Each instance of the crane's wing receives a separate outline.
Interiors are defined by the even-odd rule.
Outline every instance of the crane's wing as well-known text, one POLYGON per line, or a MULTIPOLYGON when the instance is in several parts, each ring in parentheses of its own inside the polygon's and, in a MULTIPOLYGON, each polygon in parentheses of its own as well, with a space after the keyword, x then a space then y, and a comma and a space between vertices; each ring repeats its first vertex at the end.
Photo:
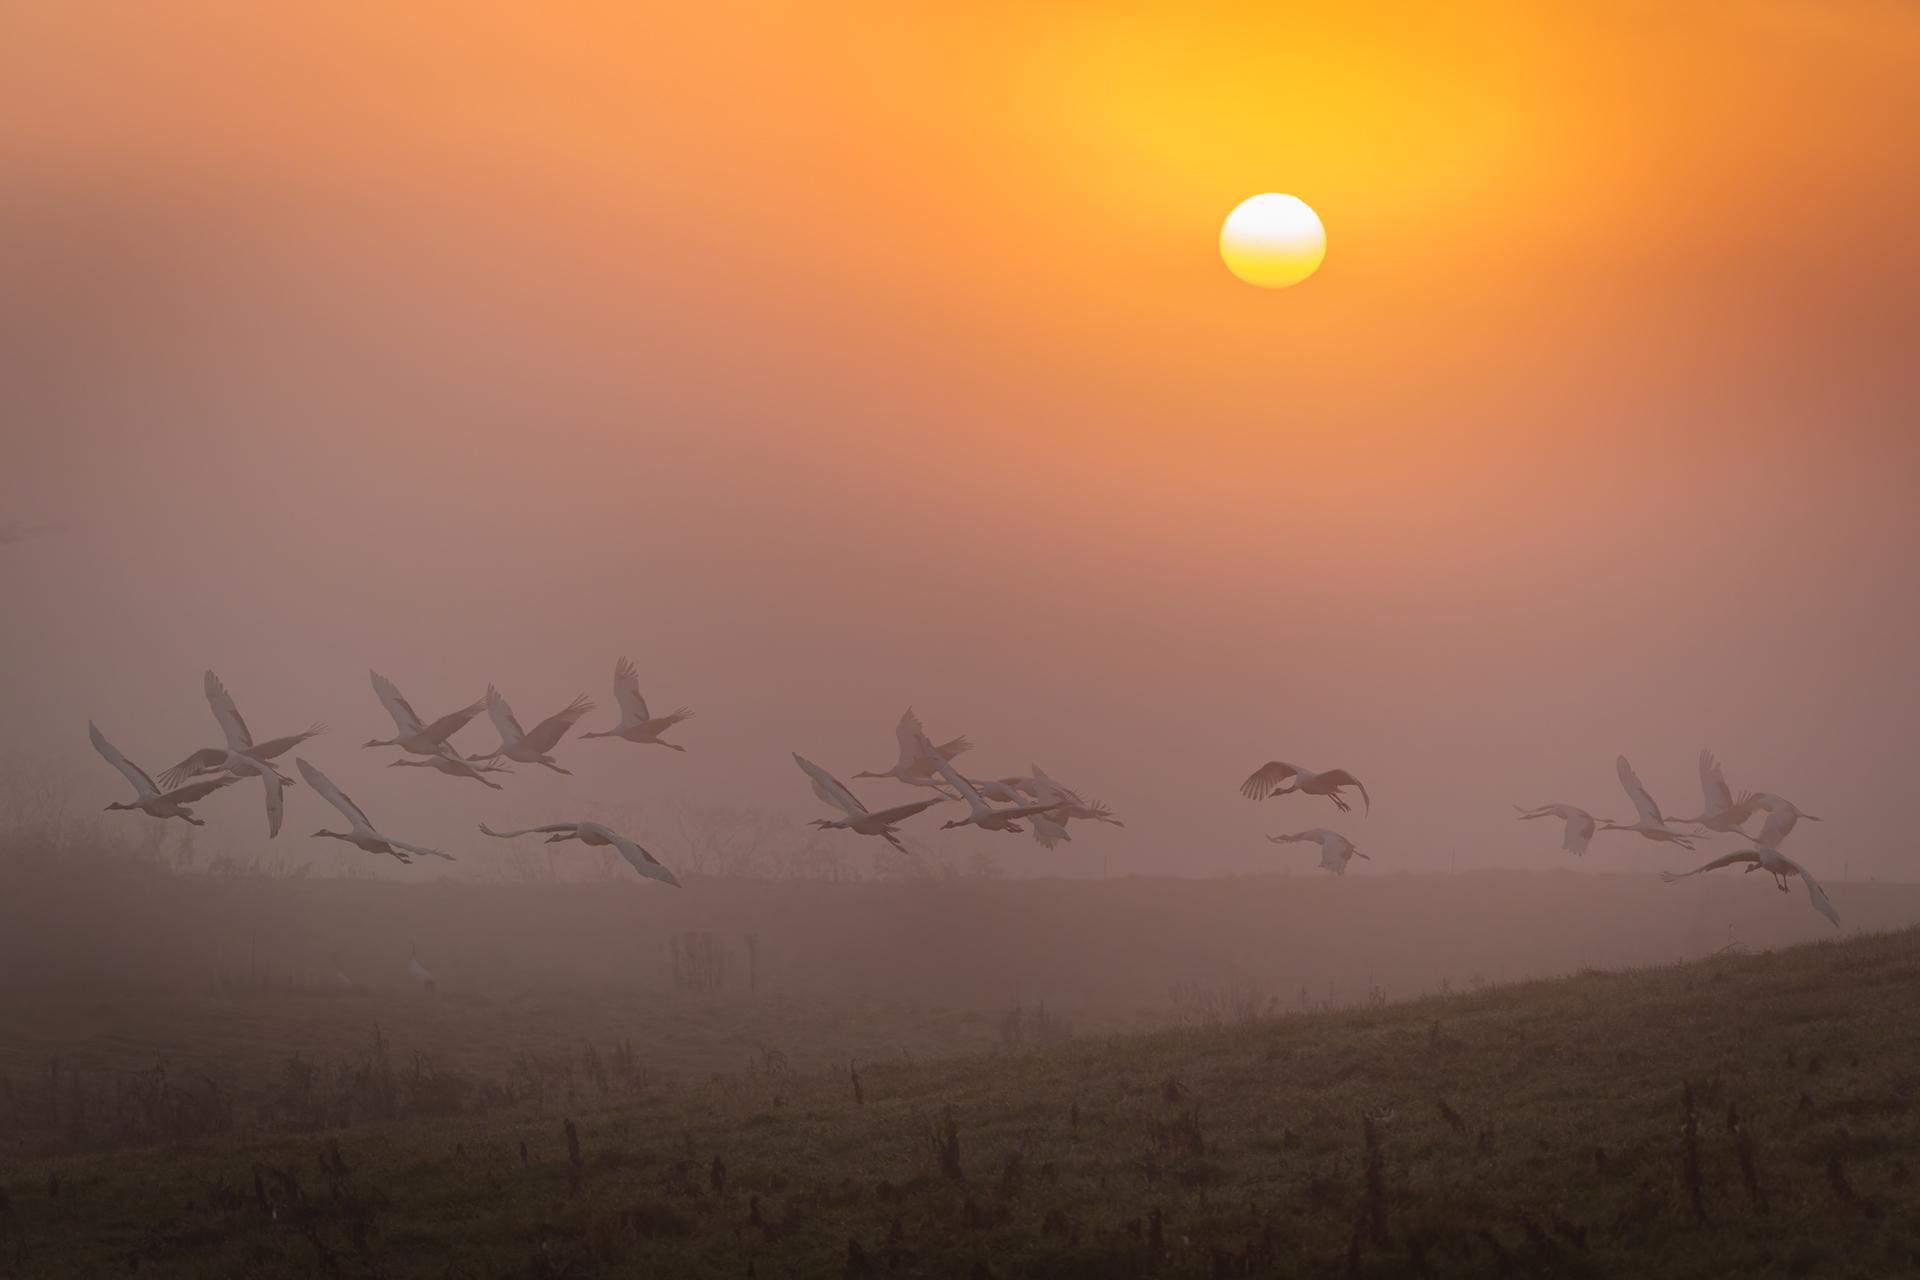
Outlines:
POLYGON ((204 675, 205 695, 231 750, 245 754, 251 754, 253 743, 251 735, 230 694, 213 671, 207 670, 204 675))
POLYGON ((1660 874, 1663 881, 1669 883, 1740 862, 1758 862, 1758 856, 1753 850, 1742 850, 1723 855, 1687 872, 1675 873, 1662 870, 1660 874))
POLYGON ((649 851, 635 841, 618 833, 607 831, 607 835, 615 848, 629 865, 642 875, 679 888, 677 877, 649 851))
POLYGON ((1044 849, 1053 850, 1060 842, 1071 842, 1071 837, 1064 824, 1043 815, 1036 815, 1030 825, 1030 834, 1044 849))
MULTIPOLYGON (((253 769, 262 780, 265 797, 265 804, 270 838, 276 838, 281 828, 284 815, 284 786, 281 776, 270 766, 254 761, 257 768, 253 769)), ((229 764, 235 757, 229 756, 229 764)))
POLYGON ((478 825, 481 832, 495 838, 508 839, 529 834, 577 833, 580 824, 571 822, 561 822, 508 831, 496 831, 483 822, 478 825))
POLYGON ((1009 780, 999 779, 969 779, 978 791, 990 801, 1006 803, 1021 803, 1026 797, 1025 791, 1015 787, 1009 780))
POLYGON ((222 767, 229 753, 223 748, 206 748, 197 751, 163 772, 160 778, 161 785, 170 789, 178 786, 196 774, 222 767))
POLYGON ((257 744, 247 753, 263 761, 275 758, 312 737, 325 733, 327 727, 324 723, 316 722, 302 732, 277 738, 264 743, 257 744))
POLYGON ((937 753, 943 758, 951 760, 963 753, 972 749, 973 744, 966 736, 962 735, 936 747, 937 753))
POLYGON ((1699 759, 1699 769, 1703 796, 1705 803, 1704 812, 1710 815, 1721 814, 1732 808, 1734 803, 1731 789, 1725 778, 1722 768, 1710 750, 1702 749, 1699 759))
POLYGON ((1788 802, 1780 801, 1776 799, 1776 803, 1767 807, 1767 816, 1763 823, 1761 833, 1755 839, 1755 844, 1768 848, 1778 848, 1780 844, 1794 829, 1800 816, 1795 808, 1788 802))
MULTIPOLYGON (((916 754, 930 758, 934 768, 969 806, 971 811, 976 815, 994 812, 969 781, 955 769, 951 762, 936 752, 924 734, 919 734, 916 754)), ((1024 812, 1042 812, 1054 806, 1049 803, 1036 806, 1028 806, 1024 812)), ((1013 817, 1015 811, 1010 809, 999 811, 1013 817)))
POLYGON ((614 675, 614 692, 624 720, 643 722, 651 718, 646 702, 639 689, 637 667, 627 658, 622 656, 617 663, 614 675))
POLYGON ((577 697, 559 712, 542 721, 525 738, 525 744, 542 753, 550 751, 577 721, 592 710, 595 704, 584 694, 577 697))
POLYGON ((379 837, 386 842, 391 848, 403 851, 411 855, 433 857, 451 861, 455 859, 450 855, 439 850, 396 840, 383 835, 379 837))
POLYGON ((201 781, 172 789, 163 794, 160 799, 175 804, 190 804, 216 791, 239 781, 238 775, 228 774, 201 781))
POLYGON ((1298 775, 1298 768, 1286 762, 1270 761, 1247 778, 1240 788, 1241 794, 1250 799, 1259 800, 1274 794, 1287 782, 1298 775))
POLYGON ((1040 802, 1021 805, 1000 807, 991 810, 995 815, 1010 819, 1040 814, 1051 814, 1059 809, 1060 801, 1048 799, 1040 802))
POLYGON ((405 699, 393 682, 376 671, 370 671, 370 680, 374 690, 402 736, 408 736, 418 732, 424 727, 420 717, 405 699))
POLYGON ((1055 780, 1036 764, 1031 764, 1029 781, 1032 785, 1032 793, 1038 798, 1053 798, 1083 805, 1084 799, 1080 794, 1055 780))
POLYGON ((871 817, 885 825, 892 825, 915 815, 936 804, 945 802, 949 797, 942 795, 923 800, 910 802, 872 813, 871 817))
POLYGON ((1591 815, 1581 810, 1566 806, 1570 811, 1565 817, 1566 826, 1563 847, 1568 851, 1583 855, 1596 832, 1596 821, 1591 815))
POLYGON ((1836 927, 1840 926, 1840 919, 1836 909, 1819 883, 1804 867, 1789 859, 1782 859, 1794 869, 1806 885, 1811 905, 1828 918, 1836 927))
POLYGON ((1339 875, 1344 875, 1348 863, 1355 852, 1351 846, 1343 841, 1339 843, 1321 842, 1320 866, 1339 875))
POLYGON ((1335 787, 1354 786, 1362 795, 1366 813, 1370 814, 1370 798, 1364 785, 1346 769, 1334 769, 1319 775, 1319 780, 1335 787))
POLYGON ((818 765, 792 752, 796 764, 810 776, 813 793, 824 802, 843 811, 850 818, 858 819, 868 816, 868 811, 847 786, 818 765))
POLYGON ((527 736, 504 698, 493 685, 489 685, 486 696, 487 711, 505 745, 510 745, 523 741, 527 736))
POLYGON ((434 741, 444 744, 450 737, 468 724, 488 706, 485 697, 439 718, 422 731, 434 741))
POLYGON ((908 708, 903 714, 896 726, 896 736, 898 748, 898 767, 904 771, 922 762, 922 746, 926 739, 921 723, 912 708, 908 708))
POLYGON ((1755 793, 1742 791, 1733 801, 1728 811, 1732 815, 1735 828, 1742 826, 1759 807, 1755 793))
POLYGON ((1658 807, 1636 774, 1625 756, 1621 754, 1617 759, 1617 773, 1620 781, 1643 821, 1653 826, 1664 827, 1665 820, 1658 807))
POLYGON ((327 776, 302 758, 297 757, 295 763, 298 770, 312 788, 332 805, 357 827, 369 831, 373 830, 373 825, 364 812, 327 776))
POLYGON ((129 781, 143 800, 160 794, 159 789, 145 772, 135 765, 107 740, 93 723, 89 722, 89 737, 96 751, 129 781))

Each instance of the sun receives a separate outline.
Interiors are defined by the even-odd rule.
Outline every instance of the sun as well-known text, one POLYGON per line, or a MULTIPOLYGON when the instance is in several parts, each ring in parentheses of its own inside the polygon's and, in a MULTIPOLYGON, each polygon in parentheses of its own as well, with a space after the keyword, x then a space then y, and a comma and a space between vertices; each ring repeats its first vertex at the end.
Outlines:
POLYGON ((1226 218, 1220 233, 1220 252, 1228 269, 1243 281, 1262 288, 1277 289, 1294 285, 1316 272, 1326 253, 1325 229, 1313 209, 1293 195, 1266 193, 1249 197, 1233 209, 1226 218))

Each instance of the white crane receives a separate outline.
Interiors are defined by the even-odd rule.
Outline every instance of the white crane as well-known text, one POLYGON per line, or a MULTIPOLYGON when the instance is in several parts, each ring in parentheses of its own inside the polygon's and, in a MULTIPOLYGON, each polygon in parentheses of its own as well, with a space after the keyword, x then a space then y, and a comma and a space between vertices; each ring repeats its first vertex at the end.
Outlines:
POLYGON ((1791 834, 1800 820, 1821 821, 1819 817, 1804 812, 1790 801, 1774 793, 1755 793, 1751 798, 1755 809, 1766 813, 1760 834, 1753 841, 1758 846, 1775 849, 1791 834))
POLYGON ((878 836, 904 851, 895 829, 900 822, 951 798, 943 794, 876 811, 869 810, 839 779, 806 758, 793 753, 796 764, 810 777, 812 790, 822 801, 842 811, 844 816, 838 819, 814 819, 810 825, 823 829, 845 829, 859 834, 878 836))
POLYGON ((1743 793, 1737 800, 1726 780, 1721 766, 1710 750, 1702 749, 1699 758, 1699 770, 1703 801, 1703 814, 1689 818, 1672 818, 1672 822, 1698 825, 1713 831, 1745 834, 1740 829, 1754 811, 1755 801, 1752 793, 1743 793))
POLYGON ((684 706, 665 716, 653 718, 639 689, 637 667, 623 656, 616 665, 614 676, 614 692, 621 711, 621 719, 615 727, 607 731, 587 732, 581 735, 583 739, 617 737, 633 743, 657 745, 684 752, 685 746, 664 741, 659 735, 692 716, 693 712, 684 706))
POLYGON ((308 784, 346 818, 351 825, 349 832, 341 833, 322 828, 313 833, 315 838, 333 838, 353 844, 366 852, 389 854, 402 863, 409 863, 412 856, 428 856, 452 860, 450 856, 438 850, 396 840, 377 831, 363 810, 323 773, 302 758, 295 758, 296 767, 308 784))
POLYGON ((1586 811, 1570 804, 1550 804, 1530 810, 1517 807, 1521 820, 1552 817, 1565 821, 1562 849, 1577 855, 1584 855, 1596 830, 1596 820, 1586 811))
POLYGON ((1689 850, 1693 847, 1690 838, 1669 828, 1666 819, 1653 799, 1633 770, 1626 757, 1622 755, 1617 758, 1617 774, 1622 785, 1638 812, 1637 822, 1622 825, 1611 820, 1602 820, 1597 829, 1635 831, 1651 841, 1673 843, 1689 850))
POLYGON ((292 784, 271 765, 252 756, 234 752, 228 752, 224 767, 236 776, 250 773, 260 778, 263 784, 264 802, 270 838, 277 838, 284 818, 284 787, 292 784))
POLYGON ((502 790, 500 784, 491 781, 483 775, 490 773, 511 773, 512 769, 502 766, 492 765, 458 756, 450 746, 443 744, 442 749, 419 759, 400 758, 390 762, 389 767, 416 767, 433 769, 449 776, 474 780, 491 789, 502 790))
POLYGON ((1063 842, 1071 842, 1072 837, 1066 828, 1066 822, 1059 819, 1055 810, 1033 815, 1030 820, 1030 832, 1036 842, 1046 849, 1050 851, 1063 842))
MULTIPOLYGON (((176 787, 191 777, 225 771, 259 772, 246 764, 235 766, 234 757, 244 757, 256 762, 269 762, 312 737, 324 732, 326 726, 317 722, 302 732, 259 743, 255 742, 231 695, 213 671, 204 672, 203 685, 206 698, 226 741, 225 747, 211 747, 196 751, 163 773, 160 780, 166 787, 176 787)), ((289 785, 291 780, 279 774, 281 785, 289 785)))
POLYGON ((451 737, 487 708, 485 697, 429 723, 424 722, 407 701, 393 682, 376 671, 369 671, 372 687, 395 724, 396 736, 388 740, 373 739, 362 745, 369 748, 395 746, 411 754, 430 756, 441 754, 451 737))
POLYGON ((1773 875, 1777 888, 1784 893, 1789 891, 1787 878, 1798 875, 1805 883, 1811 905, 1833 922, 1837 928, 1840 924, 1839 915, 1822 887, 1801 865, 1771 847, 1757 847, 1727 854, 1714 859, 1693 870, 1681 873, 1661 872, 1662 880, 1669 883, 1740 862, 1749 863, 1745 871, 1764 870, 1773 875))
POLYGON ((930 746, 921 724, 911 707, 903 715, 896 726, 898 759, 890 769, 883 771, 861 771, 854 774, 855 778, 880 778, 891 777, 908 784, 939 789, 936 762, 952 760, 973 747, 964 735, 936 747, 930 746))
POLYGON ((484 758, 491 759, 502 756, 521 763, 538 764, 566 775, 572 772, 557 764, 549 753, 580 718, 593 709, 593 703, 584 695, 579 696, 559 712, 541 722, 530 732, 523 729, 504 698, 493 685, 489 685, 487 693, 487 711, 502 739, 501 747, 484 758))
POLYGON ((1370 814, 1370 798, 1363 784, 1347 770, 1340 768, 1317 773, 1283 761, 1270 761, 1247 778, 1240 788, 1243 795, 1254 800, 1296 792, 1329 797, 1341 812, 1350 812, 1350 804, 1340 793, 1344 787, 1353 786, 1362 796, 1366 812, 1370 814))
POLYGON ((984 779, 970 778, 969 780, 985 799, 995 803, 1010 804, 1022 803, 1028 798, 1031 779, 1022 777, 1006 777, 995 779, 984 779))
POLYGON ((1031 773, 1021 790, 1039 800, 1057 801, 1055 815, 1062 823, 1068 819, 1099 822, 1122 827, 1126 824, 1114 816, 1110 808, 1103 803, 1086 801, 1080 793, 1058 782, 1036 764, 1031 766, 1031 773))
POLYGON ((1050 851, 1060 842, 1072 840, 1067 828, 1071 820, 1093 821, 1122 827, 1125 823, 1113 816, 1111 809, 1102 803, 1086 801, 1078 792, 1059 783, 1035 763, 1029 777, 1017 781, 1016 788, 1020 799, 1029 794, 1037 801, 1052 801, 1055 807, 1033 818, 1032 833, 1035 840, 1050 851))
POLYGON ((156 818, 178 818, 198 827, 206 825, 204 820, 194 817, 188 805, 238 780, 237 775, 230 774, 163 791, 156 786, 151 778, 110 743, 90 720, 88 727, 90 740, 97 752, 132 784, 137 797, 131 802, 116 801, 107 805, 106 810, 138 810, 156 818))
POLYGON ((1321 851, 1319 866, 1338 875, 1343 875, 1351 858, 1356 857, 1370 860, 1368 855, 1361 852, 1344 836, 1328 829, 1317 828, 1291 834, 1269 835, 1268 839, 1275 843, 1309 842, 1317 844, 1321 851))
POLYGON ((950 820, 942 824, 942 830, 972 824, 984 830, 1021 833, 1025 830, 1014 819, 1047 813, 1059 806, 1057 801, 1046 800, 994 809, 983 797, 922 734, 919 739, 922 754, 933 758, 936 772, 952 787, 969 807, 969 815, 962 819, 950 820))
POLYGON ((511 831, 495 831, 482 822, 478 827, 483 833, 494 838, 509 839, 529 834, 547 834, 549 844, 575 840, 591 847, 611 847, 641 875, 677 887, 681 884, 672 872, 647 850, 636 842, 600 823, 591 821, 553 823, 511 831))

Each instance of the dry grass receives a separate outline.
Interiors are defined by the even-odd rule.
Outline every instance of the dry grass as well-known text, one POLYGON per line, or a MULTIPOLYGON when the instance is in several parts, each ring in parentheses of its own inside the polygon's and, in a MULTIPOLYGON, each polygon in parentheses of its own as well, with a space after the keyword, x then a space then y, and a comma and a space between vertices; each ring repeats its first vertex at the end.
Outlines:
POLYGON ((863 1058, 856 1098, 844 1062, 796 1073, 756 1069, 652 1090, 567 1119, 522 1107, 292 1135, 222 1134, 142 1151, 13 1161, 4 1178, 0 1266, 20 1275, 181 1274, 445 1276, 760 1275, 1890 1276, 1920 1271, 1920 1201, 1913 1178, 1920 1100, 1920 934, 1909 932, 1684 965, 1490 989, 1472 994, 919 1063, 863 1058))

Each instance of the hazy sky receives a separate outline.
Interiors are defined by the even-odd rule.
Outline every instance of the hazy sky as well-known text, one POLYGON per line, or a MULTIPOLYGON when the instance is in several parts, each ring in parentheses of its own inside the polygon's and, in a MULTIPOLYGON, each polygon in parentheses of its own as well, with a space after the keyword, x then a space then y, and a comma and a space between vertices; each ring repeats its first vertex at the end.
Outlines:
MULTIPOLYGON (((936 736, 971 734, 970 771, 1000 775, 1037 762, 1127 818, 1050 855, 1028 840, 961 832, 1012 870, 1211 872, 1312 863, 1261 832, 1338 824, 1385 870, 1561 860, 1554 832, 1512 822, 1509 804, 1564 800, 1623 817, 1612 758, 1625 750, 1671 813, 1696 808, 1695 752, 1718 749, 1734 784, 1784 792, 1824 819, 1790 844, 1828 873, 1911 878, 1916 844, 1905 808, 1920 721, 1915 312, 1920 282, 1920 12, 1903 3, 1064 7, 754 8, 19 3, 0 10, 0 523, 49 527, 0 549, 0 718, 16 746, 70 758, 103 805, 122 785, 85 747, 89 716, 152 771, 216 737, 198 679, 216 667, 261 736, 329 720, 312 752, 383 824, 483 863, 478 817, 564 817, 585 798, 648 807, 680 793, 816 813, 791 749, 846 774, 890 762, 892 721, 911 702, 936 736), (520 771, 507 797, 383 762, 355 744, 389 729, 365 679, 378 666, 431 715, 499 683, 529 723, 585 690, 610 707, 609 670, 626 652, 656 706, 693 705, 685 756, 596 741, 562 748, 578 779, 520 771), (1214 250, 1220 218, 1259 190, 1296 193, 1322 214, 1331 248, 1316 278, 1278 294, 1235 282, 1214 250), (1237 781, 1273 756, 1361 775, 1377 813, 1341 820, 1324 801, 1244 802, 1237 781)), ((252 787, 208 801, 203 815, 243 842, 262 828, 252 787)), ((293 854, 331 814, 298 792, 281 843, 293 854)), ((1595 864, 1670 865, 1651 844, 1597 840, 1595 864)))

